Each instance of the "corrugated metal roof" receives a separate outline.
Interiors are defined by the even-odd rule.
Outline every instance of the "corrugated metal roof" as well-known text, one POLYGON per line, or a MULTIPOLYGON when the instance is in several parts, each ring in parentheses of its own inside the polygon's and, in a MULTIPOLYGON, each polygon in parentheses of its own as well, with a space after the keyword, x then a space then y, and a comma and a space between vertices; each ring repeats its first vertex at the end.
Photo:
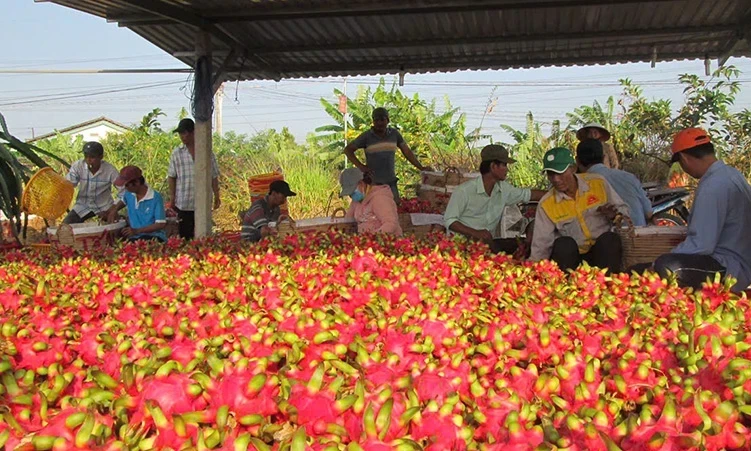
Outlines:
POLYGON ((215 68, 225 63, 230 79, 269 79, 390 73, 418 73, 467 69, 498 69, 527 67, 618 63, 657 60, 667 60, 749 55, 749 47, 745 41, 751 21, 751 0, 476 0, 468 1, 446 0, 421 1, 371 0, 48 0, 55 3, 106 18, 130 29, 190 66, 194 65, 193 49, 197 29, 204 29, 212 35, 215 68))

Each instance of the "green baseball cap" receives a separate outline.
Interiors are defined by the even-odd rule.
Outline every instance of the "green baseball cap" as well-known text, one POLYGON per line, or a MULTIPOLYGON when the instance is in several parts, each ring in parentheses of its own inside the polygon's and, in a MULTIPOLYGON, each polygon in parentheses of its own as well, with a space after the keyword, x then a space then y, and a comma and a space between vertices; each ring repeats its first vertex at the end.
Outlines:
POLYGON ((556 147, 546 152, 543 158, 543 172, 549 171, 560 174, 567 170, 568 167, 576 164, 572 154, 570 150, 564 147, 556 147))

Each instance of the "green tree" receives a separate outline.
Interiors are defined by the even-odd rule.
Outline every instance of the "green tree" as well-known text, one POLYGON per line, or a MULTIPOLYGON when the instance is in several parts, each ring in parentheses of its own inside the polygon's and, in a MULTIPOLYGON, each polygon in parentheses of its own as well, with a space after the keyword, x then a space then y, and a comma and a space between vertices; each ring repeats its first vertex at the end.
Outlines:
MULTIPOLYGON (((472 148, 472 144, 487 137, 480 134, 478 130, 466 131, 466 116, 460 113, 458 108, 453 107, 447 97, 440 105, 435 99, 429 102, 420 98, 418 94, 407 96, 399 90, 395 83, 388 87, 382 78, 376 89, 361 86, 355 96, 347 99, 349 118, 346 140, 350 142, 360 134, 368 130, 372 126, 371 112, 377 107, 384 107, 389 111, 391 126, 398 129, 417 156, 424 164, 439 168, 456 167, 463 169, 476 169, 476 153, 472 148)), ((343 92, 334 89, 334 100, 321 99, 322 106, 334 123, 316 128, 316 134, 309 139, 309 144, 320 158, 338 169, 342 168, 344 161, 343 150, 345 146, 344 125, 344 116, 339 110, 339 99, 343 92)), ((397 157, 396 170, 402 186, 409 186, 415 184, 420 180, 418 174, 405 159, 397 157)))
POLYGON ((551 148, 561 145, 563 138, 558 121, 554 121, 550 134, 546 135, 542 130, 541 124, 535 121, 532 113, 528 111, 526 119, 526 126, 524 131, 517 130, 507 124, 501 124, 501 128, 513 138, 514 142, 505 144, 511 155, 517 161, 510 168, 508 178, 509 182, 516 186, 542 188, 548 185, 546 177, 542 173, 542 162, 544 153, 551 148))

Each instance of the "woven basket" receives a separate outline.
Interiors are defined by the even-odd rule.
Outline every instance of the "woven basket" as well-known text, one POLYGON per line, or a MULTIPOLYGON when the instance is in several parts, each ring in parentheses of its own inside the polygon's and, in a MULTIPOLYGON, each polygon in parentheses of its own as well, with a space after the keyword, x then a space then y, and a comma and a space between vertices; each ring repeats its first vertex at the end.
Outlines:
POLYGON ((26 184, 23 191, 21 204, 24 212, 37 215, 48 220, 54 220, 65 214, 73 198, 74 192, 74 185, 51 169, 50 167, 40 169, 26 184))
POLYGON ((107 247, 113 245, 120 232, 126 225, 126 221, 120 221, 116 223, 105 225, 94 225, 86 223, 76 224, 64 224, 57 227, 51 227, 47 229, 49 239, 51 244, 55 246, 66 246, 81 251, 87 251, 107 247))
POLYGON ((409 213, 399 213, 398 218, 399 224, 403 232, 407 232, 405 231, 412 226, 411 214, 409 213))
POLYGON ((439 224, 425 224, 415 225, 412 221, 412 214, 408 213, 401 213, 399 216, 399 223, 402 230, 403 234, 414 236, 418 238, 422 238, 435 231, 445 232, 445 227, 443 223, 439 224))
POLYGON ((356 233, 357 229, 357 224, 355 220, 350 218, 345 218, 346 212, 343 208, 337 208, 330 217, 313 218, 296 221, 287 216, 281 216, 277 224, 278 236, 285 236, 290 234, 314 231, 326 231, 334 229, 347 233, 356 233))
POLYGON ((435 171, 424 171, 421 173, 422 179, 422 184, 429 185, 437 187, 456 186, 480 176, 480 173, 463 173, 455 167, 452 167, 443 172, 435 171))
POLYGON ((427 200, 433 208, 441 213, 444 213, 450 199, 453 188, 452 186, 438 187, 422 184, 417 191, 417 197, 420 199, 427 200))
POLYGON ((669 252, 686 238, 687 234, 687 228, 678 226, 672 227, 656 226, 634 227, 628 220, 626 225, 616 229, 621 238, 623 250, 623 268, 629 268, 637 264, 654 262, 659 256, 669 252))

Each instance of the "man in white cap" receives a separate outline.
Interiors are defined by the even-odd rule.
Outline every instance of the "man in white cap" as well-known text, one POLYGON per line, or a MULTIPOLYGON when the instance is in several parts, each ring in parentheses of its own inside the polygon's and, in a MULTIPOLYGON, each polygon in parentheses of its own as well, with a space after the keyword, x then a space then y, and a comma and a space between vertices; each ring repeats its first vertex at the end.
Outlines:
POLYGON ((577 138, 580 142, 589 139, 595 139, 600 141, 603 146, 603 156, 604 154, 603 164, 609 168, 618 169, 620 166, 616 152, 613 146, 608 142, 611 136, 610 132, 600 124, 592 122, 579 129, 576 134, 577 138))

